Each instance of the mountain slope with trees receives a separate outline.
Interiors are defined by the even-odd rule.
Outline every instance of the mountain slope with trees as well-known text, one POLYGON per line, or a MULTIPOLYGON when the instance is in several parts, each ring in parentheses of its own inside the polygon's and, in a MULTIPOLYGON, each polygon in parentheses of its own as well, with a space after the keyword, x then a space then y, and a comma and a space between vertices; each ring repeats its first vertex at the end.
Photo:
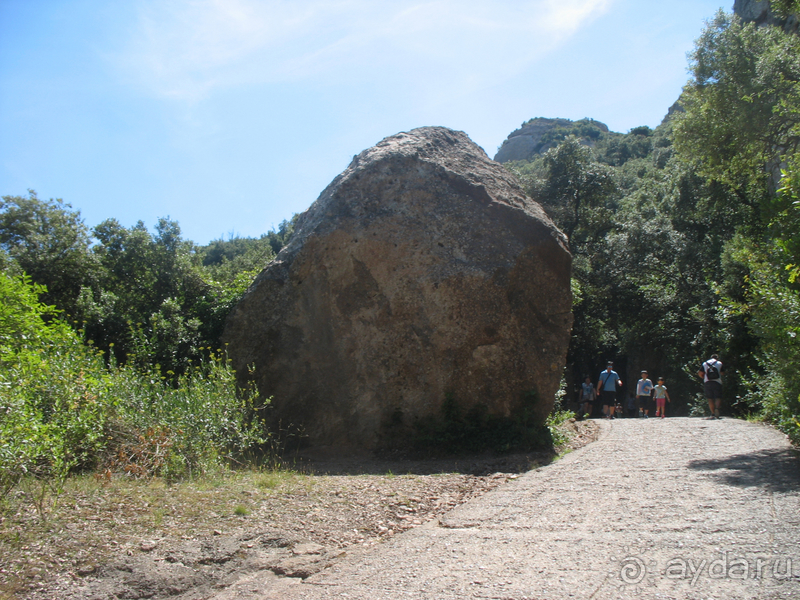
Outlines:
MULTIPOLYGON (((703 413, 704 403, 695 373, 701 361, 717 351, 726 364, 725 399, 729 410, 742 415, 761 411, 800 441, 800 380, 790 372, 800 360, 799 318, 800 206, 798 199, 800 124, 800 37, 776 25, 757 26, 721 11, 706 26, 690 58, 691 76, 677 107, 656 130, 638 126, 626 134, 600 133, 590 148, 575 135, 530 160, 506 163, 570 238, 574 256, 575 322, 567 377, 570 390, 588 374, 594 377, 610 358, 626 373, 627 392, 631 392, 641 369, 666 377, 679 412, 703 413)), ((781 9, 797 15, 798 2, 784 2, 781 9)))

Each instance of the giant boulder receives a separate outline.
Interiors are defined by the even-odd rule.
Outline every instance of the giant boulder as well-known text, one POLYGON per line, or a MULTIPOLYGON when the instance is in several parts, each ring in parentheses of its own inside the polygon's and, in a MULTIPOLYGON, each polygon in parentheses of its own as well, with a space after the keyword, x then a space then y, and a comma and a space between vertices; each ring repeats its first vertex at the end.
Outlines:
POLYGON ((272 423, 302 428, 310 444, 342 450, 379 448, 387 439, 387 427, 407 428, 417 419, 435 419, 448 395, 463 411, 480 404, 490 416, 511 417, 522 410, 524 396, 535 390, 534 417, 541 423, 549 412, 560 381, 572 323, 570 282, 571 258, 565 238, 504 168, 491 160, 464 133, 437 127, 426 127, 389 137, 355 157, 349 167, 331 183, 299 219, 292 240, 257 278, 228 318, 224 338, 236 370, 243 375, 252 365, 259 390, 273 398, 272 423))

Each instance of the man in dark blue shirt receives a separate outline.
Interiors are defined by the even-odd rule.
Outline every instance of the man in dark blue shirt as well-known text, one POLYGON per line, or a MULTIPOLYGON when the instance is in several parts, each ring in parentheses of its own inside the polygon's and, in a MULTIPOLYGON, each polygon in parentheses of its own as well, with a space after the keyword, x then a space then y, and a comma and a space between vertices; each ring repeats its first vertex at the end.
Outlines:
POLYGON ((597 393, 601 396, 604 414, 606 414, 606 418, 613 419, 616 405, 616 400, 617 386, 622 386, 622 382, 619 378, 618 374, 613 370, 613 363, 609 361, 605 371, 601 372, 598 380, 597 393))

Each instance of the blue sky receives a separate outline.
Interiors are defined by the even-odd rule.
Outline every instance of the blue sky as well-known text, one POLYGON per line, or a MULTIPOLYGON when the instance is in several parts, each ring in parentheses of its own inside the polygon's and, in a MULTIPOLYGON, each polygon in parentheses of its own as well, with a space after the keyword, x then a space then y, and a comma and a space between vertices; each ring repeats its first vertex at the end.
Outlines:
POLYGON ((128 227, 141 220, 151 229, 160 216, 179 221, 184 237, 201 244, 231 235, 258 236, 310 205, 330 181, 348 165, 353 156, 387 136, 424 125, 441 125, 464 131, 492 157, 507 135, 530 117, 594 118, 623 133, 639 125, 657 126, 687 80, 687 55, 704 24, 720 8, 731 11, 733 0, 533 0, 523 1, 427 0, 0 0, 0 195, 23 195, 32 188, 43 198, 61 198, 80 211, 89 227, 113 217, 128 227))

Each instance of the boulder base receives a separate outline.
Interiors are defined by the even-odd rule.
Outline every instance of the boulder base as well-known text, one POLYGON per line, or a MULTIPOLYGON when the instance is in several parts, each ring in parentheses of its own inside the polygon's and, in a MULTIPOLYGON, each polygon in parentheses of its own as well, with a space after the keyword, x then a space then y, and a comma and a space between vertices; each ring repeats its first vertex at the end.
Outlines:
POLYGON ((465 412, 478 405, 490 415, 509 417, 522 410, 524 396, 535 391, 534 419, 541 423, 552 408, 561 377, 572 323, 570 282, 571 258, 565 238, 508 173, 462 133, 443 128, 422 128, 392 136, 358 155, 298 220, 292 241, 256 279, 228 319, 224 339, 235 368, 244 376, 251 364, 261 393, 273 397, 272 424, 300 427, 310 444, 339 450, 379 448, 388 442, 400 445, 416 420, 437 418, 447 396, 465 412))

